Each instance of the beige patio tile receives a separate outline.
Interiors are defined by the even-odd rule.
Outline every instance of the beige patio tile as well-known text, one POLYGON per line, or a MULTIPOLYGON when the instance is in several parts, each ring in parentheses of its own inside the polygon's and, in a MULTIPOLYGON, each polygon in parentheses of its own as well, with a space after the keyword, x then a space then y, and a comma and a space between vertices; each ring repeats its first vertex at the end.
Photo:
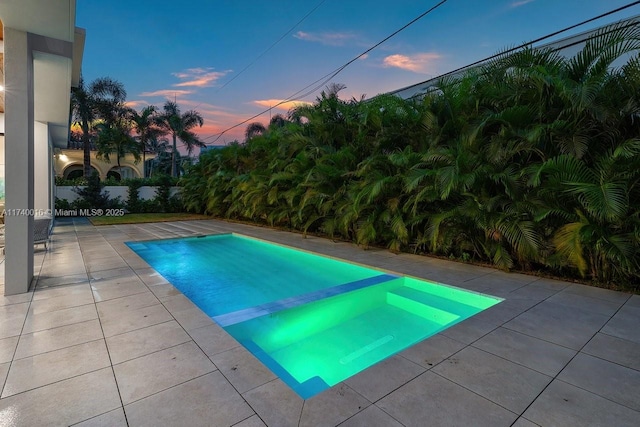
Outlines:
POLYGON ((422 426, 428 421, 429 426, 459 426, 494 427, 511 426, 518 416, 502 407, 434 373, 428 371, 379 401, 377 405, 395 419, 405 425, 422 426))
POLYGON ((266 424, 256 415, 254 415, 234 425, 234 427, 266 427, 266 424))
MULTIPOLYGON (((98 372, 82 373, 91 367, 92 358, 76 359, 88 353, 104 360, 105 346, 98 319, 103 324, 109 355, 119 373, 129 403, 123 411, 119 397, 112 407, 86 411, 83 403, 68 412, 52 424, 96 426, 146 425, 237 425, 241 427, 303 425, 387 426, 414 425, 473 425, 530 427, 534 425, 581 425, 590 420, 597 425, 630 425, 639 403, 633 392, 636 388, 640 297, 611 291, 406 254, 397 255, 381 249, 365 251, 351 244, 312 237, 305 239, 295 234, 216 220, 94 228, 85 219, 62 220, 49 251, 38 255, 34 261, 44 266, 34 297, 33 312, 3 309, 3 303, 16 306, 31 301, 31 293, 0 301, 0 383, 7 382, 6 395, 16 392, 16 386, 33 388, 0 400, 0 404, 98 372), (380 268, 437 280, 506 298, 503 302, 368 369, 305 402, 122 242, 131 240, 218 233, 232 231, 380 268), (540 384, 536 380, 562 372, 533 402, 523 417, 517 417, 540 384), (100 301, 75 306, 82 293, 100 301), (3 339, 3 322, 11 318, 11 335, 3 339), (100 350, 72 352, 76 348, 88 348, 102 343, 100 350), (35 365, 33 377, 28 377, 26 365, 35 365), (584 349, 567 367, 568 362, 586 342, 584 349), (202 352, 218 362, 219 371, 202 352), (23 338, 17 338, 24 322, 23 338), (89 268, 93 290, 87 280, 89 268), (601 413, 616 411, 616 417, 601 413), (72 361, 68 367, 61 359, 72 361)), ((117 390, 112 372, 109 380, 117 390)))
POLYGON ((9 338, 0 339, 0 363, 10 362, 12 359, 17 346, 19 340, 19 336, 7 337, 9 338))
POLYGON ((97 416, 73 425, 73 427, 128 427, 125 416, 124 411, 122 407, 114 410, 97 416))
POLYGON ((609 322, 602 328, 601 332, 637 343, 640 343, 640 329, 638 326, 638 319, 640 319, 640 308, 627 303, 623 306, 609 322))
POLYGON ((189 334, 193 339, 208 356, 212 356, 219 353, 232 349, 241 345, 241 344, 232 337, 217 324, 213 324, 199 328, 190 330, 189 334))
POLYGON ((76 307, 71 307, 59 310, 35 314, 29 311, 22 333, 25 334, 32 332, 41 331, 45 330, 87 321, 97 319, 98 315, 95 304, 87 304, 76 307))
POLYGON ((28 310, 30 303, 21 303, 4 306, 0 306, 0 339, 20 335, 28 310))
POLYGON ((185 310, 172 311, 171 313, 175 319, 179 322, 182 327, 189 332, 196 329, 215 324, 215 322, 201 310, 197 307, 193 307, 185 310))
POLYGON ((88 293, 70 295, 66 296, 61 296, 32 301, 30 308, 29 313, 35 315, 57 311, 89 304, 93 305, 94 301, 93 296, 88 286, 80 285, 87 289, 88 293))
POLYGON ((403 357, 396 355, 382 361, 349 378, 344 381, 348 386, 366 398, 371 402, 375 402, 412 379, 424 372, 426 368, 414 363, 403 357))
POLYGON ((100 317, 101 322, 105 337, 109 337, 171 320, 173 320, 171 315, 160 303, 156 305, 145 307, 135 310, 130 310, 106 314, 100 317))
POLYGON ((263 365, 259 360, 243 347, 239 346, 227 351, 210 356, 211 359, 222 373, 225 376, 238 392, 242 393, 264 384, 276 378, 276 375, 263 365))
POLYGON ((337 425, 369 406, 371 403, 352 389, 343 383, 341 383, 305 401, 302 411, 299 425, 302 427, 306 426, 313 427, 337 425))
POLYGON ((164 284, 168 283, 166 279, 152 268, 145 268, 143 269, 136 269, 137 274, 143 282, 149 286, 164 284))
POLYGON ((345 421, 345 422, 339 425, 342 427, 404 427, 400 423, 375 405, 371 405, 366 408, 345 421))
POLYGON ((179 324, 173 320, 106 338, 106 342, 113 365, 132 359, 187 342, 192 340, 189 336, 179 324))
POLYGON ((504 325, 505 328, 509 329, 563 346, 578 350, 592 338, 602 327, 609 320, 609 316, 595 313, 546 301, 532 308, 504 325))
POLYGON ((46 277, 49 277, 57 275, 66 276, 74 276, 84 274, 86 274, 86 269, 83 263, 81 262, 77 262, 69 264, 53 262, 44 264, 41 269, 40 274, 46 277))
POLYGON ((71 425, 117 408, 121 405, 111 367, 75 377, 22 393, 0 400, 0 414, 7 414, 8 418, 4 418, 8 425, 23 426, 36 426, 71 425))
POLYGON ((300 421, 304 400, 283 382, 279 379, 277 379, 244 393, 243 396, 253 409, 268 426, 297 427, 300 421))
POLYGON ((134 270, 130 267, 126 266, 108 270, 94 271, 89 274, 89 278, 93 281, 104 280, 114 278, 122 278, 127 277, 132 278, 136 276, 134 270))
POLYGON ((135 294, 99 302, 96 305, 99 314, 102 317, 109 315, 114 315, 120 312, 138 309, 161 303, 151 292, 146 291, 135 294))
POLYGON ((594 313, 611 316, 624 304, 625 300, 611 301, 605 299, 595 298, 578 293, 563 291, 554 295, 547 300, 549 302, 555 303, 588 311, 594 313))
POLYGON ((147 286, 137 279, 130 279, 130 281, 114 284, 100 284, 92 281, 92 288, 94 297, 96 302, 100 302, 118 298, 148 292, 147 286))
MULTIPOLYGON (((136 257, 132 257, 128 258, 125 260, 128 265, 133 269, 146 268, 150 267, 148 263, 142 259, 137 256, 136 257)), ((163 238, 169 237, 167 236, 163 236, 163 238)))
POLYGON ((496 329, 500 325, 493 319, 488 321, 471 317, 444 330, 439 334, 466 344, 470 344, 496 329))
POLYGON ((169 283, 161 283, 163 284, 148 285, 150 290, 156 297, 162 301, 166 301, 168 299, 176 296, 182 294, 179 290, 169 283))
POLYGON ((539 427, 539 425, 532 422, 522 417, 521 417, 510 427, 539 427))
POLYGON ((624 366, 640 371, 640 344, 636 342, 627 340, 602 333, 597 333, 582 350, 583 353, 589 354, 618 364, 624 366))
POLYGON ((38 277, 36 286, 36 290, 42 290, 46 288, 56 287, 58 286, 88 282, 88 276, 86 272, 81 273, 68 275, 53 274, 48 276, 42 274, 38 277))
POLYGON ((155 427, 163 425, 188 426, 192 427, 225 426, 231 426, 255 414, 244 400, 225 379, 219 371, 216 371, 176 386, 125 406, 126 415, 130 426, 141 427, 155 427))
POLYGON ((573 350, 545 341, 503 328, 498 328, 473 344, 473 346, 516 363, 550 376, 554 376, 558 374, 578 351, 573 350))
POLYGON ((547 376, 494 355, 472 347, 467 347, 431 370, 440 375, 515 413, 522 413, 529 405, 551 381, 553 377, 547 376))
POLYGON ((497 304, 471 317, 476 321, 480 321, 499 326, 513 319, 535 305, 538 301, 522 298, 524 299, 510 299, 504 300, 497 304))
POLYGON ((60 297, 82 297, 91 296, 91 291, 88 280, 85 279, 83 282, 60 285, 54 287, 38 288, 36 290, 33 294, 33 302, 39 301, 42 302, 49 299, 54 299, 60 297))
POLYGON ((567 293, 600 299, 616 303, 625 303, 631 296, 630 294, 596 287, 579 284, 571 284, 563 290, 563 293, 567 293))
POLYGON ((31 356, 72 346, 103 338, 102 331, 98 319, 85 322, 24 334, 20 338, 14 358, 18 359, 31 356))
POLYGON ((534 299, 538 301, 542 301, 560 292, 563 288, 555 286, 545 282, 536 281, 510 292, 505 296, 508 298, 521 298, 534 299))
POLYGON ((206 356, 192 341, 172 347, 115 365, 114 369, 122 400, 125 405, 216 370, 216 368, 206 356))
POLYGON ((86 268, 89 273, 126 267, 129 264, 119 256, 111 258, 98 259, 94 261, 90 261, 86 263, 86 268))
POLYGON ((4 385, 8 372, 10 368, 11 364, 10 362, 5 362, 7 363, 0 363, 0 384, 4 385))
POLYGON ((6 296, 4 294, 4 285, 0 285, 0 306, 4 306, 23 303, 30 302, 32 298, 33 292, 29 292, 21 294, 6 296))
POLYGON ((176 312, 190 309, 197 308, 196 304, 195 304, 188 298, 183 294, 181 293, 173 297, 163 300, 163 305, 172 313, 176 312))
POLYGON ((625 367, 582 353, 576 356, 558 376, 558 379, 576 386, 640 412, 640 372, 630 368, 625 367))
POLYGON ((465 347, 465 344, 445 336, 441 334, 437 334, 410 347, 399 353, 399 355, 404 357, 413 362, 429 369, 446 359, 453 354, 465 347))
POLYGON ((110 362, 103 339, 90 342, 13 361, 2 394, 2 398, 76 376, 110 366, 110 362))
POLYGON ((640 413, 629 408, 559 380, 554 380, 534 402, 522 416, 541 426, 600 426, 637 427, 640 413))

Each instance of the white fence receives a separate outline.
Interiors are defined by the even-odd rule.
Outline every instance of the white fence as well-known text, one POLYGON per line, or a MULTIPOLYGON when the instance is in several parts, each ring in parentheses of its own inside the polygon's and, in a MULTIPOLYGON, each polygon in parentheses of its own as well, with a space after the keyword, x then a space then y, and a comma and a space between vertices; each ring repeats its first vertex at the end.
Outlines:
MULTIPOLYGON (((66 200, 71 203, 76 200, 79 196, 74 190, 75 187, 71 186, 56 186, 55 197, 66 200)), ((105 186, 103 190, 108 194, 111 199, 118 197, 125 203, 128 199, 128 186, 105 186)), ((157 186, 143 186, 138 189, 139 198, 143 200, 155 199, 157 186)), ((179 187, 173 186, 170 190, 170 195, 172 196, 179 192, 179 187)), ((78 186, 78 188, 84 188, 84 186, 78 186)))

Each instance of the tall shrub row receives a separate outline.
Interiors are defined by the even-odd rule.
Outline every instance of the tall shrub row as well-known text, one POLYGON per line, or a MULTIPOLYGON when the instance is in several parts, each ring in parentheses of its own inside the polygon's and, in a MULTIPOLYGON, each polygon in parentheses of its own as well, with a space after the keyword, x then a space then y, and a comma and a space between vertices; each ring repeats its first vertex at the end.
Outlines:
POLYGON ((635 27, 613 27, 603 30, 574 57, 567 59, 549 50, 525 50, 499 58, 458 78, 441 79, 436 89, 419 99, 405 100, 385 95, 366 101, 339 99, 335 90, 324 91, 313 105, 293 109, 285 121, 279 120, 253 138, 205 154, 182 180, 186 208, 223 217, 248 220, 351 240, 362 245, 384 245, 394 250, 423 252, 487 262, 501 268, 539 269, 627 286, 640 284, 640 65, 640 31, 635 27))

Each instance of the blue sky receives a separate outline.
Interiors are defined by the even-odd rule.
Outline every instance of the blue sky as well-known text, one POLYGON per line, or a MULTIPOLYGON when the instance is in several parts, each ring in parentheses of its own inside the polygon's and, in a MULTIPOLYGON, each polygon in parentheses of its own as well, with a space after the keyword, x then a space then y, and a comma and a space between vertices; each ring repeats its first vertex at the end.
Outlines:
MULTIPOLYGON (((87 30, 83 67, 85 81, 107 76, 124 83, 130 104, 138 109, 150 104, 160 106, 168 99, 176 99, 183 110, 195 109, 203 115, 206 124, 198 131, 206 143, 213 143, 216 134, 272 106, 344 64, 427 10, 440 1, 399 0, 394 2, 377 0, 312 0, 286 1, 192 0, 185 2, 158 0, 111 0, 107 2, 80 0, 77 4, 76 25, 87 30), (263 53, 312 10, 308 17, 268 51, 263 53)), ((629 0, 449 0, 440 7, 342 71, 333 81, 346 85, 341 98, 373 96, 425 80, 627 4, 629 0)), ((635 6, 566 34, 573 34, 640 13, 640 6, 635 6)), ((244 125, 219 137, 216 145, 243 138, 244 125)), ((295 100, 311 102, 320 93, 319 89, 312 94, 295 100)), ((284 113, 289 105, 284 105, 272 113, 284 113)), ((253 121, 269 121, 268 113, 253 121)))

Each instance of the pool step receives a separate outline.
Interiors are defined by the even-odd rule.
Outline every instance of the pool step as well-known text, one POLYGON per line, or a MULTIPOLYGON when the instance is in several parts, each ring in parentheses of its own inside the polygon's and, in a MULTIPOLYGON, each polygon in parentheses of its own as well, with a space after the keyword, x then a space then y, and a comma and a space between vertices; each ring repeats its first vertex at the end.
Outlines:
POLYGON ((469 317, 483 310, 475 306, 466 304, 466 303, 449 298, 445 296, 435 295, 427 291, 423 291, 413 286, 402 286, 390 291, 390 293, 412 300, 430 307, 437 307, 437 309, 447 312, 459 317, 469 317))
POLYGON ((444 326, 457 320, 461 317, 460 316, 423 303, 415 300, 416 299, 402 295, 395 290, 387 292, 387 303, 410 313, 421 317, 429 321, 438 325, 444 326))

